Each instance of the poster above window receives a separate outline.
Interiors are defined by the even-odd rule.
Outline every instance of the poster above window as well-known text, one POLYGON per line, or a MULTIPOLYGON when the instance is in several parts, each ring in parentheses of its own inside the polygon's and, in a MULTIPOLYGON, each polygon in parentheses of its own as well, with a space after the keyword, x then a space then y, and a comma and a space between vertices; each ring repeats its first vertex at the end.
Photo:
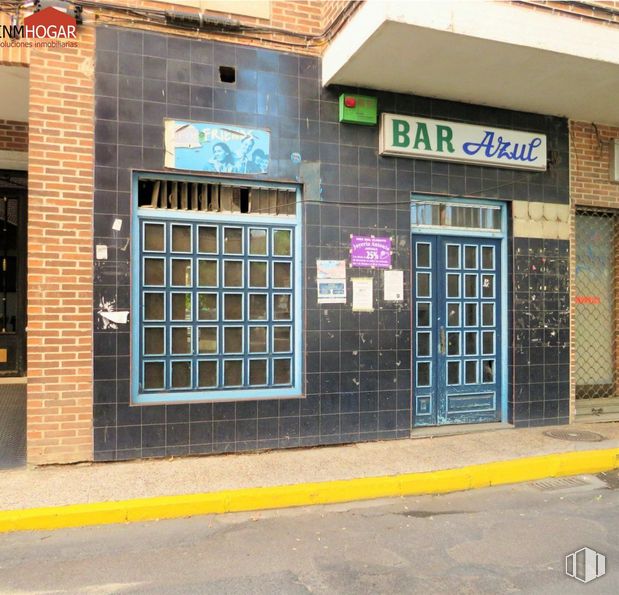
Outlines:
POLYGON ((266 130, 242 128, 237 126, 213 123, 165 120, 165 166, 171 168, 207 172, 246 174, 268 174, 270 155, 270 132, 266 130))

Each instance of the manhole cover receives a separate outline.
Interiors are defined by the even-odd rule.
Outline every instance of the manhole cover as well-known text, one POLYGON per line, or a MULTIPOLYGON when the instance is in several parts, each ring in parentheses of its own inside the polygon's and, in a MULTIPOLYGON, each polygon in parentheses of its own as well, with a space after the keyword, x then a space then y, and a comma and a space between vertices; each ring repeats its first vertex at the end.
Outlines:
POLYGON ((563 430, 551 430, 544 432, 544 435, 553 438, 562 440, 582 442, 596 442, 606 440, 606 438, 600 434, 591 431, 563 430))

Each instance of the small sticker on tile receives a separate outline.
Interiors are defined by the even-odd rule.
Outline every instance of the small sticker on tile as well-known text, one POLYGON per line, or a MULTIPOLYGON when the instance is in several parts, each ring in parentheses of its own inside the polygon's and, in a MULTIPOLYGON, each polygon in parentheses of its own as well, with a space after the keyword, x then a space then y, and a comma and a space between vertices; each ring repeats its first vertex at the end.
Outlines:
POLYGON ((122 227, 122 219, 117 218, 116 220, 115 218, 113 225, 112 224, 112 229, 115 231, 120 231, 122 227))
POLYGON ((107 245, 96 245, 96 259, 101 260, 107 260, 108 258, 108 249, 107 245))

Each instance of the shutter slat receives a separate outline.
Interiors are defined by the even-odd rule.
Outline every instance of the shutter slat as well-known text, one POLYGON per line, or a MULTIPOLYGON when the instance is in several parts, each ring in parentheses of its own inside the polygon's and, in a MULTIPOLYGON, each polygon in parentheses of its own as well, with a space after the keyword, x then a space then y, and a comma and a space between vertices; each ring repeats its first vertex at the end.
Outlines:
POLYGON ((213 184, 209 186, 211 193, 210 207, 210 211, 216 212, 220 212, 220 186, 213 184))
POLYGON ((231 211, 235 213, 241 213, 241 189, 237 187, 230 188, 232 189, 231 211))
POLYGON ((203 211, 207 211, 208 207, 208 203, 209 185, 207 184, 202 184, 200 185, 201 195, 201 210, 203 211))
POLYGON ((191 186, 191 210, 197 211, 199 208, 199 195, 198 197, 199 185, 196 183, 192 183, 191 186))
POLYGON ((159 198, 160 188, 161 182, 158 180, 154 183, 151 195, 151 205, 149 205, 153 208, 157 208, 159 205, 159 198))
POLYGON ((231 212, 232 210, 233 192, 231 187, 221 186, 220 189, 220 212, 231 212))
POLYGON ((277 214, 277 201, 278 195, 277 197, 278 191, 276 190, 268 190, 268 214, 273 215, 277 214))
POLYGON ((176 182, 172 182, 172 190, 170 196, 170 208, 174 209, 178 209, 178 183, 176 182))
POLYGON ((188 210, 188 183, 186 182, 182 182, 181 187, 181 209, 186 210, 188 210))

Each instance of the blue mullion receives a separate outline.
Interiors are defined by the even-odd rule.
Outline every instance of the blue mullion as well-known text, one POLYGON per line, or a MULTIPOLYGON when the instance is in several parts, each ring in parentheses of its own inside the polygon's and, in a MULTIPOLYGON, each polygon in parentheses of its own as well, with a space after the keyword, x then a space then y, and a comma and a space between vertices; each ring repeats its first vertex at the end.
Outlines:
MULTIPOLYGON (((199 349, 199 327, 208 321, 199 321, 199 306, 198 302, 199 284, 199 258, 206 258, 210 257, 199 252, 199 226, 194 221, 191 225, 192 241, 192 249, 191 254, 192 262, 192 285, 190 289, 192 300, 192 310, 191 321, 193 337, 192 347, 193 352, 192 387, 193 390, 199 390, 199 362, 200 358, 207 359, 208 355, 201 356, 199 349)), ((219 329, 217 329, 217 345, 219 349, 220 338, 219 329)), ((219 276, 217 280, 219 283, 219 276)))
MULTIPOLYGON (((145 361, 143 335, 143 329, 146 324, 144 318, 145 307, 144 290, 141 278, 139 283, 140 287, 138 302, 139 315, 139 323, 137 337, 137 346, 139 355, 138 378, 138 384, 144 390, 145 379, 143 370, 145 361)), ((166 315, 165 292, 164 294, 164 319, 163 323, 165 324, 166 315)), ((139 252, 141 260, 143 252, 141 242, 139 252)), ((144 241, 140 232, 140 242, 144 241)), ((143 270, 142 265, 139 270, 143 270)), ((165 369, 164 371, 164 380, 165 378, 165 369)))
POLYGON ((170 381, 171 367, 169 355, 169 347, 171 340, 171 307, 170 303, 171 295, 169 287, 171 277, 169 253, 171 242, 169 224, 164 221, 164 244, 165 248, 164 252, 151 253, 146 251, 144 247, 145 238, 144 225, 151 222, 147 219, 138 219, 140 272, 139 313, 140 324, 137 336, 141 364, 139 368, 140 386, 144 387, 144 363, 148 361, 164 361, 164 384, 163 391, 170 389, 170 381), (152 359, 144 354, 144 329, 148 323, 144 319, 144 291, 162 292, 164 296, 164 320, 159 322, 165 329, 164 353, 152 359), (144 267, 144 258, 156 255, 164 260, 164 276, 165 282, 164 286, 147 286, 143 283, 144 267))
POLYGON ((248 387, 248 369, 246 353, 246 344, 247 324, 249 305, 249 296, 247 290, 247 283, 245 278, 247 266, 246 256, 249 250, 249 235, 247 226, 240 223, 220 223, 219 227, 220 251, 220 278, 219 283, 221 306, 221 339, 220 388, 224 390, 228 390, 225 384, 224 360, 242 360, 242 381, 240 386, 233 387, 244 389, 248 387), (239 354, 229 354, 225 352, 225 327, 237 326, 243 325, 243 352, 239 354), (225 287, 225 261, 243 261, 243 284, 242 288, 225 287), (224 319, 224 294, 231 294, 242 295, 241 321, 228 321, 224 319), (240 254, 224 254, 225 240, 224 229, 229 228, 241 229, 241 241, 242 245, 240 254))
POLYGON ((273 257, 274 249, 273 227, 269 226, 267 229, 267 252, 266 256, 267 264, 267 286, 266 290, 268 303, 268 310, 269 314, 266 321, 267 333, 267 352, 266 356, 267 364, 267 387, 274 387, 274 373, 273 328, 275 321, 274 317, 275 313, 274 302, 274 261, 273 257))
POLYGON ((164 287, 166 316, 165 317, 167 343, 166 341, 164 380, 164 390, 168 391, 173 390, 171 386, 171 354, 172 330, 171 293, 172 264, 171 257, 171 222, 165 221, 165 249, 164 253, 165 263, 165 283, 164 287))
MULTIPOLYGON (((462 311, 461 325, 457 328, 462 334, 461 355, 452 360, 460 361, 461 371, 461 385, 445 385, 445 399, 450 395, 474 393, 495 393, 495 404, 500 382, 500 369, 498 352, 499 336, 496 315, 494 327, 481 327, 481 304, 483 303, 481 291, 481 244, 492 244, 495 249, 495 266, 497 262, 496 254, 499 248, 493 243, 497 240, 485 239, 478 241, 478 267, 474 269, 464 269, 460 271, 463 275, 467 273, 476 273, 478 277, 478 298, 465 298, 463 286, 460 300, 462 311), (464 305, 466 301, 477 303, 478 311, 477 327, 465 327, 465 312, 464 305), (482 355, 482 343, 481 334, 482 330, 492 330, 495 334, 494 355, 482 355), (482 359, 493 359, 495 363, 495 382, 486 384, 482 383, 483 371, 481 364, 482 359), (465 331, 477 332, 477 355, 465 355, 465 331), (466 384, 466 360, 476 362, 478 376, 476 384, 466 384)), ((485 302, 495 304, 495 312, 501 309, 501 296, 497 284, 500 280, 500 271, 496 267, 492 270, 484 270, 485 274, 493 274, 495 279, 495 298, 485 298, 485 302)), ((489 412, 481 413, 470 413, 470 421, 483 421, 484 417, 492 417, 489 412)), ((445 400, 445 415, 444 419, 447 423, 453 418, 457 418, 458 413, 447 413, 445 400)), ((462 243, 474 244, 471 238, 461 238, 462 243)), ((466 415, 463 411, 462 415, 466 415)))
MULTIPOLYGON (((218 383, 217 388, 221 390, 225 390, 224 377, 224 361, 225 357, 224 344, 224 328, 225 324, 224 317, 224 291, 222 286, 223 284, 223 256, 221 247, 220 245, 219 264, 220 273, 219 284, 216 290, 218 302, 218 311, 217 322, 219 329, 219 339, 220 337, 218 360, 218 383)), ((218 235, 219 241, 223 243, 223 227, 218 225, 218 235)))
MULTIPOLYGON (((225 279, 224 261, 233 256, 225 253, 225 227, 238 227, 237 224, 233 225, 222 222, 217 224, 218 232, 218 259, 219 281, 217 289, 218 297, 218 319, 221 339, 220 344, 220 355, 218 367, 218 388, 221 390, 226 390, 225 381, 225 363, 230 357, 225 351, 224 340, 225 328, 230 322, 225 320, 224 309, 224 296, 227 291, 224 287, 225 279)), ((242 247, 245 248, 245 243, 244 232, 242 232, 242 247)), ((246 305, 243 297, 243 307, 246 305)))
POLYGON ((437 423, 444 423, 447 418, 447 395, 455 385, 449 383, 449 367, 453 362, 457 362, 459 371, 458 384, 462 383, 463 377, 463 365, 462 356, 464 352, 465 294, 465 255, 464 244, 457 238, 446 239, 438 237, 439 257, 436 262, 437 276, 440 280, 440 289, 437 293, 437 303, 452 301, 459 304, 460 317, 458 326, 448 329, 446 320, 444 321, 445 335, 445 350, 443 354, 437 353, 436 363, 437 373, 436 393, 437 397, 437 423), (458 245, 460 258, 457 268, 453 269, 447 267, 447 250, 448 244, 458 245), (457 275, 458 285, 458 297, 448 297, 448 275, 457 275), (457 333, 458 343, 458 355, 449 355, 449 333, 457 333))
MULTIPOLYGON (((503 421, 507 421, 507 357, 508 345, 502 339, 507 332, 507 287, 505 277, 508 265, 506 240, 507 234, 507 214, 505 205, 492 200, 476 199, 474 205, 498 205, 501 210, 501 219, 500 230, 489 232, 481 232, 477 230, 453 229, 441 227, 427 228, 412 226, 413 238, 423 238, 427 233, 437 238, 444 238, 455 243, 478 244, 478 256, 477 269, 468 271, 480 275, 479 293, 477 302, 482 305, 481 290, 481 274, 494 272, 495 278, 494 298, 487 298, 486 303, 494 303, 494 318, 492 326, 482 327, 482 309, 479 305, 477 330, 480 334, 479 355, 474 358, 479 360, 479 376, 481 392, 494 394, 497 417, 503 421), (481 356, 481 334, 482 330, 493 330, 495 334, 495 343, 494 356, 481 356), (494 383, 482 384, 483 372, 481 365, 482 359, 490 359, 495 361, 494 383), (482 244, 493 246, 493 270, 482 270, 482 244)), ((412 195, 413 200, 423 199, 428 201, 452 204, 471 203, 463 199, 439 197, 441 198, 412 195)), ((487 417, 471 414, 469 421, 491 421, 487 417)), ((460 300, 462 311, 462 323, 464 322, 463 291, 460 300)))
MULTIPOLYGON (((243 264, 243 290, 244 294, 243 313, 243 355, 243 387, 250 387, 249 376, 249 339, 250 307, 249 270, 250 235, 249 231, 251 225, 245 225, 242 232, 244 249, 242 258, 243 264)), ((268 252, 268 231, 267 233, 267 254, 268 252)))
MULTIPOLYGON (((191 222, 192 244, 192 249, 191 253, 192 263, 192 285, 191 290, 192 308, 191 319, 193 338, 192 348, 193 353, 192 390, 199 390, 199 361, 201 358, 199 347, 199 328, 201 324, 198 317, 199 312, 198 305, 199 267, 200 258, 207 258, 207 255, 201 255, 199 251, 199 228, 197 223, 191 222)), ((217 345, 219 348, 219 329, 217 329, 217 345)))
POLYGON ((290 352, 288 356, 290 363, 290 380, 289 385, 293 384, 296 372, 296 359, 294 356, 295 332, 294 323, 294 314, 296 306, 294 291, 294 287, 296 276, 295 253, 295 239, 296 230, 291 230, 290 234, 291 242, 291 253, 289 257, 291 277, 291 286, 290 290, 291 300, 291 320, 289 321, 290 333, 290 352))
POLYGON ((452 385, 448 385, 448 368, 449 362, 459 361, 459 380, 462 381, 462 365, 461 360, 464 349, 463 340, 463 328, 465 315, 464 300, 464 262, 465 258, 464 247, 458 238, 445 238, 436 236, 438 258, 435 263, 437 283, 436 303, 445 319, 438 320, 437 324, 445 329, 444 353, 440 353, 437 348, 435 383, 436 414, 435 423, 440 424, 446 418, 447 400, 446 396, 452 385), (453 327, 447 327, 447 308, 442 306, 450 301, 459 304, 459 318, 458 325, 453 327), (459 258, 458 267, 453 269, 447 268, 447 244, 459 245, 459 258), (459 349, 457 357, 448 355, 449 347, 449 332, 457 332, 459 349), (457 297, 448 297, 448 278, 449 274, 457 276, 458 284, 458 290, 457 297))
POLYGON ((463 237, 454 237, 450 240, 445 240, 444 243, 452 242, 460 245, 461 255, 460 267, 457 272, 460 276, 460 296, 457 300, 460 304, 461 313, 460 324, 455 328, 459 333, 460 350, 457 356, 446 356, 443 365, 445 369, 445 384, 443 388, 445 394, 443 416, 444 421, 448 419, 447 400, 449 394, 465 393, 474 391, 477 384, 466 384, 466 362, 478 358, 480 353, 479 334, 477 327, 466 327, 466 302, 479 304, 481 292, 478 272, 477 268, 465 268, 466 261, 465 250, 466 246, 477 246, 477 257, 476 266, 479 266, 479 247, 475 242, 475 238, 463 237), (448 362, 459 362, 459 382, 455 384, 447 384, 447 370, 448 362), (477 351, 475 355, 466 354, 466 332, 476 332, 477 351), (466 297, 466 275, 477 275, 476 297, 466 297))
POLYGON ((216 289, 218 302, 218 313, 217 320, 219 328, 220 345, 218 363, 218 379, 217 388, 222 390, 225 388, 224 383, 224 347, 223 343, 224 337, 224 305, 223 292, 224 270, 223 261, 224 263, 224 246, 225 242, 224 233, 224 222, 212 222, 217 228, 217 247, 218 269, 218 285, 216 289))
MULTIPOLYGON (((140 365, 138 366, 139 386, 144 390, 145 379, 144 370, 144 365, 147 360, 144 353, 143 329, 145 324, 144 315, 145 308, 144 289, 144 285, 142 281, 142 277, 140 277, 139 282, 140 289, 138 302, 139 314, 139 331, 137 334, 137 338, 139 358, 140 365)), ((140 275, 142 276, 144 272, 143 259, 144 251, 144 242, 145 240, 143 231, 144 225, 143 221, 138 220, 139 238, 139 248, 138 252, 140 261, 140 275)), ((166 310, 165 297, 164 291, 164 325, 166 317, 165 314, 166 310)), ((165 385, 165 368, 164 370, 164 387, 165 385)), ((165 225, 164 227, 164 238, 165 236, 165 225)))
POLYGON ((476 358, 469 357, 469 359, 475 359, 477 363, 477 386, 482 386, 481 350, 481 346, 482 300, 481 296, 482 288, 482 283, 481 279, 482 271, 482 245, 480 242, 477 248, 477 266, 474 272, 477 274, 478 284, 477 290, 478 296, 475 301, 477 309, 477 324, 471 328, 477 332, 478 348, 478 352, 476 358))
MULTIPOLYGON (((249 235, 249 227, 261 227, 267 229, 267 256, 253 256, 267 262, 271 283, 265 288, 256 288, 252 291, 267 294, 269 315, 267 321, 254 321, 254 325, 267 326, 269 349, 266 354, 251 354, 251 358, 265 359, 269 368, 269 383, 265 388, 273 386, 273 371, 274 359, 272 333, 274 324, 284 323, 291 327, 291 354, 278 354, 291 362, 291 383, 294 387, 296 371, 296 348, 295 321, 296 301, 291 312, 291 321, 274 321, 272 304, 274 291, 272 285, 272 268, 275 261, 290 263, 291 283, 296 279, 295 255, 299 222, 289 223, 273 218, 263 218, 259 220, 241 221, 234 216, 205 221, 188 221, 192 214, 180 212, 143 212, 139 209, 135 227, 142 226, 145 222, 163 223, 165 228, 166 248, 164 252, 157 252, 156 255, 164 259, 166 270, 166 284, 162 287, 152 288, 153 291, 162 291, 164 295, 166 316, 162 324, 167 330, 166 355, 153 357, 165 362, 165 388, 158 392, 171 391, 194 390, 198 388, 198 359, 214 360, 218 361, 218 388, 224 391, 224 359, 243 360, 243 386, 230 389, 235 392, 244 388, 250 388, 249 381, 249 235), (192 319, 188 321, 176 321, 175 326, 191 327, 192 335, 192 353, 188 355, 171 355, 171 295, 173 291, 190 293, 192 297, 192 319), (226 257, 244 261, 244 284, 242 288, 223 288, 223 262, 226 257), (244 353, 227 356, 223 353, 223 327, 228 324, 243 326, 244 353), (218 328, 219 350, 215 356, 198 354, 198 327, 205 323, 218 328), (198 288, 198 258, 211 258, 218 261, 219 285, 215 288, 198 288), (192 259, 192 285, 172 288, 171 264, 173 257, 192 259), (187 389, 171 389, 171 361, 192 361, 192 386, 187 389), (191 224, 192 251, 187 253, 172 253, 172 223, 191 224), (199 321, 198 316, 198 294, 202 292, 216 293, 218 297, 218 319, 214 321, 199 321), (203 254, 198 252, 198 228, 201 224, 218 228, 218 254, 203 254), (224 322, 223 294, 230 291, 243 295, 243 320, 224 322), (223 255, 224 230, 225 226, 242 228, 243 232, 243 254, 223 255), (291 255, 274 257, 272 235, 274 229, 288 230, 291 234, 291 255)), ((143 313, 143 292, 145 288, 140 279, 139 300, 141 309, 140 326, 144 326, 143 313)), ((140 241, 138 252, 141 260, 144 256, 142 227, 139 227, 140 241)), ((288 293, 295 299, 296 295, 293 283, 292 287, 277 291, 288 293)), ((145 358, 142 354, 142 337, 140 333, 140 345, 139 358, 144 362, 145 358)), ((139 378, 143 378, 142 365, 139 378)))
POLYGON ((436 266, 438 255, 436 238, 431 236, 414 234, 412 245, 412 265, 415 273, 412 293, 414 306, 413 317, 413 337, 418 332, 430 332, 431 356, 417 357, 416 343, 411 351, 413 355, 413 389, 414 401, 413 406, 416 416, 418 399, 430 398, 430 414, 421 414, 414 422, 416 426, 436 424, 437 406, 436 388, 437 376, 437 369, 436 360, 438 353, 438 344, 441 315, 437 310, 436 297, 438 293, 439 282, 437 276, 436 266), (416 272, 429 272, 431 276, 430 284, 431 298, 417 298, 416 277, 416 272), (427 302, 431 303, 430 322, 430 327, 417 327, 417 306, 419 302, 427 302), (430 244, 430 268, 417 268, 417 247, 419 243, 430 244), (430 363, 430 386, 417 387, 417 363, 430 363))

